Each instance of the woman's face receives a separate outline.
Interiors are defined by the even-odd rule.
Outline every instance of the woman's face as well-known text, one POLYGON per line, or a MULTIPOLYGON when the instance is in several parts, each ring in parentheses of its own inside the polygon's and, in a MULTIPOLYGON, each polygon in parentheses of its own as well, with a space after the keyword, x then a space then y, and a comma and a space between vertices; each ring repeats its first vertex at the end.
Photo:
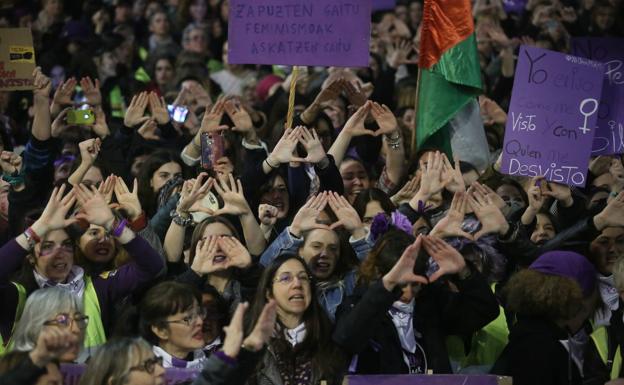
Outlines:
POLYGON ((151 351, 141 349, 140 354, 133 354, 130 356, 133 361, 131 365, 131 369, 127 376, 125 385, 161 385, 165 383, 164 376, 165 370, 160 363, 154 363, 156 358, 151 351))
POLYGON ((364 215, 362 219, 362 222, 369 227, 372 222, 374 217, 378 214, 384 212, 384 211, 379 201, 376 200, 372 200, 367 203, 364 215))
POLYGON ((207 5, 205 0, 196 0, 191 2, 189 9, 189 13, 194 23, 199 24, 204 23, 206 15, 208 10, 207 5))
POLYGON ((203 30, 199 28, 195 28, 190 31, 187 40, 185 43, 184 48, 189 51, 201 54, 205 53, 208 47, 208 42, 207 37, 203 30))
POLYGON ((272 284, 272 293, 267 296, 274 298, 277 304, 277 311, 278 317, 285 318, 285 316, 295 316, 301 319, 311 302, 311 286, 310 278, 301 262, 295 259, 290 259, 282 264, 276 272, 272 284))
POLYGON ((63 230, 53 230, 44 236, 41 242, 35 245, 34 252, 34 266, 36 271, 44 277, 55 282, 64 282, 69 274, 73 266, 74 250, 74 243, 69 237, 67 233, 63 230))
POLYGON ((289 195, 287 187, 285 182, 283 178, 279 175, 274 178, 272 184, 271 189, 263 194, 260 199, 260 203, 272 205, 278 209, 277 219, 285 218, 288 213, 289 209, 289 195))
POLYGON ((547 215, 543 214, 536 214, 536 226, 530 238, 531 242, 538 245, 543 245, 548 241, 554 238, 556 234, 555 229, 550 219, 547 215))
POLYGON ((613 270, 613 266, 617 258, 620 258, 624 256, 624 228, 620 227, 608 227, 603 230, 600 235, 593 240, 590 245, 590 253, 596 269, 603 275, 611 275, 613 270))
POLYGON ((152 188, 154 193, 158 193, 163 186, 171 179, 176 176, 181 176, 182 172, 181 166, 175 162, 169 162, 164 164, 153 173, 150 181, 150 185, 152 188))
POLYGON ((87 171, 84 176, 82 182, 85 186, 98 186, 103 180, 104 179, 101 171, 98 167, 94 166, 91 166, 87 171))
POLYGON ((337 234, 332 230, 316 229, 311 231, 307 234, 303 245, 299 250, 299 255, 305 260, 313 275, 319 280, 327 280, 334 272, 339 255, 339 240, 337 234))
POLYGON ((174 74, 173 64, 167 59, 159 59, 156 64, 155 69, 155 76, 157 85, 160 87, 166 86, 172 82, 174 74))
POLYGON ((227 318, 227 314, 221 314, 218 309, 217 302, 213 295, 208 293, 202 293, 202 302, 203 306, 206 310, 206 317, 203 324, 203 329, 204 339, 208 344, 221 335, 223 325, 221 321, 227 318))
POLYGON ((370 180, 367 173, 362 164, 358 161, 352 160, 351 159, 342 162, 340 166, 340 174, 341 174, 344 186, 345 195, 351 204, 359 192, 370 187, 370 180))
POLYGON ((171 315, 166 318, 167 328, 157 333, 160 340, 159 346, 169 353, 182 358, 192 351, 199 349, 205 346, 203 331, 203 319, 206 315, 196 301, 190 309, 171 315))
POLYGON ((65 310, 58 313, 53 317, 45 321, 51 325, 43 327, 52 327, 67 330, 75 336, 77 337, 75 342, 70 347, 59 359, 60 362, 71 363, 77 359, 81 350, 88 321, 81 312, 74 310, 65 310))
POLYGON ((55 18, 61 16, 63 9, 63 2, 60 0, 47 0, 45 4, 45 11, 50 17, 55 18))
POLYGON ((159 12, 153 16, 151 20, 149 29, 154 35, 164 37, 169 34, 169 23, 166 14, 163 12, 159 12))
MULTIPOLYGON (((215 222, 207 225, 204 229, 202 236, 201 241, 205 241, 212 237, 217 237, 222 236, 233 237, 234 235, 230 229, 225 225, 219 222, 215 222)), ((223 264, 226 262, 227 258, 218 245, 217 247, 217 251, 213 259, 213 264, 223 264)))
POLYGON ((80 238, 79 243, 79 247, 81 251, 86 258, 88 260, 95 263, 107 263, 114 259, 117 250, 114 240, 107 233, 103 227, 97 225, 91 224, 87 230, 80 238))
POLYGON ((503 199, 508 206, 513 207, 517 207, 524 208, 526 205, 524 201, 521 193, 516 187, 512 185, 504 184, 497 188, 495 192, 503 199))

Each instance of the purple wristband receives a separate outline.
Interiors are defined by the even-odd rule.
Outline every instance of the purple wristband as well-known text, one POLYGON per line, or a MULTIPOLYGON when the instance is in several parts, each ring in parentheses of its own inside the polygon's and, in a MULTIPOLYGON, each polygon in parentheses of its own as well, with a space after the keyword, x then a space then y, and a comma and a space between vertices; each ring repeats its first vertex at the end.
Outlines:
POLYGON ((231 366, 234 366, 237 362, 236 358, 233 358, 224 353, 221 349, 217 351, 212 354, 216 356, 219 358, 227 364, 231 366))
POLYGON ((128 222, 125 218, 118 222, 117 226, 113 229, 111 233, 114 237, 120 237, 128 222))

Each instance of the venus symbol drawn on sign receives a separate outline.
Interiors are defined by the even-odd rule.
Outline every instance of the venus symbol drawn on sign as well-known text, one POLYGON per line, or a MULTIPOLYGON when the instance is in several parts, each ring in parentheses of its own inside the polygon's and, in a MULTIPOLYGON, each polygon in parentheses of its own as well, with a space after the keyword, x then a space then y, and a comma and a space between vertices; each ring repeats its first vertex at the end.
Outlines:
POLYGON ((582 127, 579 127, 579 130, 581 130, 583 134, 587 134, 591 129, 587 127, 588 119, 591 116, 597 111, 598 107, 598 102, 597 100, 592 98, 587 98, 589 99, 585 99, 580 103, 579 110, 584 117, 584 123, 582 127), (593 103, 593 109, 589 112, 584 111, 584 106, 589 103, 593 103))

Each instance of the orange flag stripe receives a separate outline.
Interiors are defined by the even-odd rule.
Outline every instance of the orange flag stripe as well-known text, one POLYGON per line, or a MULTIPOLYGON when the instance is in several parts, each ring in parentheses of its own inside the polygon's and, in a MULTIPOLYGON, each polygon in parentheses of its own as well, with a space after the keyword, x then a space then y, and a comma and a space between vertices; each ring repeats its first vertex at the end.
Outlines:
POLYGON ((470 0, 425 0, 424 4, 420 45, 419 53, 420 51, 419 68, 429 68, 438 62, 441 57, 446 51, 465 39, 474 32, 474 25, 471 7, 470 0))

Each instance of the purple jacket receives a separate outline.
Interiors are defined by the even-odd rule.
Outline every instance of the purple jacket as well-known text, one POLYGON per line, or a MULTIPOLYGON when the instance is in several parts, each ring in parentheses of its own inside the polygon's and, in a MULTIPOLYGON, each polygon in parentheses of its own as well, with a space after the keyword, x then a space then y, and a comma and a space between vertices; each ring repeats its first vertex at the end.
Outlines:
MULTIPOLYGON (((93 282, 100 306, 103 325, 108 330, 112 322, 114 305, 120 300, 130 294, 140 286, 155 278, 164 268, 164 261, 155 250, 141 237, 137 235, 133 240, 123 246, 132 258, 129 263, 110 273, 105 278, 101 275, 92 277, 93 282)), ((15 319, 15 314, 18 303, 18 293, 15 285, 11 283, 10 277, 20 269, 28 252, 24 249, 13 239, 0 248, 0 332, 5 343, 10 337, 15 319)))

